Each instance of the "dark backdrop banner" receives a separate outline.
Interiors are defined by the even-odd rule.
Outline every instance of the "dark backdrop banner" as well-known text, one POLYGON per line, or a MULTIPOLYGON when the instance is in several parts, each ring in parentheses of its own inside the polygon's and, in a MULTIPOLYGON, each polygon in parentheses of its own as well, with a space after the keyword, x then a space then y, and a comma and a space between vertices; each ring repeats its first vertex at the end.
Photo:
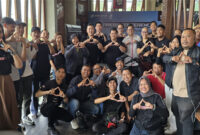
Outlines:
MULTIPOLYGON (((131 24, 130 23, 134 25, 135 31, 136 34, 140 35, 141 29, 141 28, 146 26, 149 27, 151 21, 156 21, 158 25, 159 24, 161 23, 161 19, 160 18, 161 12, 157 11, 139 11, 141 12, 133 11, 130 12, 124 11, 120 12, 89 12, 88 15, 88 22, 94 24, 94 26, 96 22, 99 21, 103 23, 103 32, 107 34, 108 35, 112 27, 118 27, 116 26, 120 23, 123 23, 125 27, 125 31, 123 32, 126 32, 126 27, 127 29, 128 24, 131 24)), ((150 30, 149 31, 150 33, 150 30)))

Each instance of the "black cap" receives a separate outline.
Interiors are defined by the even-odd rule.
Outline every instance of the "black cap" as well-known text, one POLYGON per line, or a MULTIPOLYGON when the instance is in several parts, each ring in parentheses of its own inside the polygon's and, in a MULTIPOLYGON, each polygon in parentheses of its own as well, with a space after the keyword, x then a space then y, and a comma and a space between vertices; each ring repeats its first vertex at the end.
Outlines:
POLYGON ((16 24, 16 23, 12 18, 8 17, 4 17, 3 19, 2 17, 1 23, 4 24, 16 24))
POLYGON ((32 27, 31 32, 37 31, 40 32, 40 28, 38 27, 32 27))
POLYGON ((18 20, 16 21, 16 25, 20 25, 25 27, 26 25, 27 27, 26 23, 22 22, 18 20))

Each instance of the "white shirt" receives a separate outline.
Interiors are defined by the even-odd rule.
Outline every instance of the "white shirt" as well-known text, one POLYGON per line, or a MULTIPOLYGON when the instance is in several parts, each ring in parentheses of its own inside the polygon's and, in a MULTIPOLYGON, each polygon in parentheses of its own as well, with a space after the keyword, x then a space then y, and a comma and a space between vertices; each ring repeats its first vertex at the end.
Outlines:
MULTIPOLYGON (((30 67, 30 63, 33 57, 36 53, 37 52, 35 48, 33 47, 29 47, 27 48, 26 49, 26 64, 24 72, 22 76, 20 77, 25 77, 29 76, 33 74, 32 68, 30 67)), ((28 43, 28 40, 26 40, 26 43, 28 43)), ((22 52, 22 48, 21 46, 21 50, 22 52)))
MULTIPOLYGON (((126 54, 131 57, 124 58, 126 59, 124 61, 125 63, 130 61, 132 57, 133 58, 137 58, 138 57, 137 53, 137 42, 138 42, 142 40, 141 39, 140 36, 139 36, 135 34, 134 35, 133 37, 127 36, 124 38, 122 42, 125 44, 128 42, 131 42, 125 46, 127 46, 127 50, 126 54), (133 41, 138 41, 136 42, 133 41)), ((125 65, 128 66, 136 66, 139 64, 135 62, 131 62, 125 65)))
MULTIPOLYGON (((20 79, 20 76, 17 68, 13 65, 12 66, 11 74, 10 75, 13 81, 16 81, 20 79)), ((19 42, 8 42, 9 46, 10 44, 11 46, 16 52, 18 56, 21 56, 21 53, 19 51, 21 47, 21 43, 19 42)))

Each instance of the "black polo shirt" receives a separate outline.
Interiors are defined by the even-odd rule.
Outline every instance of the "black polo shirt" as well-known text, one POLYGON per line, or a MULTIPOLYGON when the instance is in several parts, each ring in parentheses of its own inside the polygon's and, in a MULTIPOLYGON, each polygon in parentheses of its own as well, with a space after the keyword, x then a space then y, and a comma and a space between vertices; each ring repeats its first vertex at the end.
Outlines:
POLYGON ((132 77, 131 83, 128 87, 127 82, 126 84, 123 80, 120 84, 120 91, 121 95, 125 96, 126 97, 130 96, 134 91, 139 91, 138 78, 134 77, 132 77))
POLYGON ((33 70, 35 78, 40 79, 38 80, 48 79, 50 75, 50 70, 51 68, 49 60, 50 51, 48 45, 43 43, 41 44, 36 45, 38 46, 38 50, 36 54, 36 58, 32 60, 31 66, 33 70))
POLYGON ((164 39, 160 41, 156 38, 155 41, 155 46, 157 46, 158 48, 162 48, 165 44, 168 48, 169 47, 169 43, 170 41, 165 37, 164 39))
MULTIPOLYGON (((143 41, 139 41, 138 43, 137 41, 137 48, 140 48, 141 49, 144 45, 143 41)), ((147 46, 143 51, 141 54, 143 54, 148 51, 151 51, 151 47, 149 46, 147 46)), ((154 42, 154 40, 149 38, 146 42, 147 44, 150 40, 153 44, 154 42)))
POLYGON ((54 47, 55 53, 50 55, 49 56, 50 60, 52 60, 56 68, 60 66, 64 66, 65 64, 65 59, 64 55, 63 55, 61 50, 58 50, 56 46, 54 47))
MULTIPOLYGON (((61 90, 65 93, 65 92, 67 88, 66 84, 62 83, 61 85, 57 84, 56 80, 50 80, 48 81, 43 85, 40 87, 40 90, 43 91, 47 91, 54 88, 59 87, 60 87, 61 90)), ((57 106, 59 106, 61 103, 63 99, 64 98, 52 95, 48 95, 44 96, 43 102, 43 106, 45 104, 52 103, 56 105, 57 106)))
MULTIPOLYGON (((106 63, 109 67, 111 70, 115 70, 116 69, 115 65, 116 61, 116 57, 117 58, 124 54, 119 48, 119 46, 117 46, 113 45, 109 47, 104 54, 104 63, 106 63)), ((121 46, 126 47, 122 42, 117 41, 121 46)), ((110 43, 111 42, 113 41, 109 40, 106 42, 106 45, 110 43)))
POLYGON ((13 57, 10 55, 11 54, 0 49, 0 75, 9 75, 11 72, 11 64, 15 64, 14 63, 13 57))

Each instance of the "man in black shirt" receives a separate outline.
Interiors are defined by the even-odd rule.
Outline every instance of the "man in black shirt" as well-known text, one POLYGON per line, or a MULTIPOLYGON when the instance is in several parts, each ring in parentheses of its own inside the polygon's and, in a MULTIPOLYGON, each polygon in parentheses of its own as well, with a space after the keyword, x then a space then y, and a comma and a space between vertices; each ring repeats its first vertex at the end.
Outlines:
MULTIPOLYGON (((43 84, 48 80, 49 80, 50 72, 51 67, 49 61, 49 55, 54 53, 52 52, 54 52, 47 38, 48 38, 48 32, 46 30, 42 32, 47 34, 43 34, 41 40, 40 39, 40 28, 38 27, 33 27, 31 31, 32 40, 30 43, 33 47, 33 45, 35 46, 36 45, 38 50, 35 57, 32 59, 31 66, 34 74, 33 87, 34 85, 33 95, 35 95, 35 94, 39 88, 39 86, 43 84)), ((38 108, 38 99, 33 96, 31 103, 31 111, 33 118, 37 118, 38 108)))
POLYGON ((131 118, 129 115, 130 105, 130 104, 134 96, 139 93, 138 90, 139 90, 138 83, 138 78, 137 78, 133 75, 129 69, 130 68, 124 68, 122 71, 122 76, 123 80, 120 84, 120 94, 126 97, 128 102, 124 103, 126 104, 127 117, 130 122, 131 118))
POLYGON ((64 67, 58 67, 56 73, 56 78, 57 79, 48 81, 43 85, 42 85, 36 94, 35 97, 45 96, 41 108, 41 113, 46 117, 48 117, 48 124, 50 135, 58 135, 58 131, 55 129, 54 124, 56 120, 61 120, 66 122, 70 122, 72 119, 73 118, 69 112, 59 106, 63 100, 66 104, 68 102, 68 98, 65 94, 66 89, 67 89, 66 85, 63 80, 64 80, 66 74, 65 69, 64 67))
POLYGON ((88 24, 87 28, 87 32, 88 36, 85 40, 82 40, 85 42, 83 42, 89 51, 88 64, 90 64, 92 66, 95 64, 100 62, 102 54, 103 48, 103 46, 97 38, 97 37, 94 36, 94 26, 92 24, 88 24))
POLYGON ((97 132, 98 134, 102 133, 106 133, 106 135, 118 135, 123 133, 126 129, 126 125, 124 121, 125 117, 125 107, 124 103, 126 100, 126 98, 118 93, 117 92, 117 79, 114 77, 110 77, 107 82, 108 90, 108 95, 95 99, 94 102, 95 104, 99 104, 103 103, 104 107, 103 113, 103 117, 101 120, 94 124, 92 128, 94 132, 97 132), (110 115, 111 114, 113 115, 110 115))
POLYGON ((102 32, 102 22, 96 22, 95 28, 96 32, 94 35, 103 46, 107 40, 107 38, 105 34, 103 33, 102 32))
POLYGON ((120 57, 123 53, 125 53, 127 49, 126 49, 125 45, 121 42, 120 43, 117 39, 117 30, 116 28, 112 28, 110 32, 110 36, 111 40, 107 41, 106 44, 106 45, 103 50, 104 54, 104 62, 107 64, 110 69, 114 71, 116 69, 115 66, 116 58, 120 57))
POLYGON ((76 112, 79 111, 86 114, 98 114, 99 112, 99 107, 92 102, 91 100, 97 97, 97 90, 96 90, 94 81, 90 80, 89 78, 91 70, 89 65, 84 65, 81 70, 81 75, 79 75, 73 78, 70 83, 66 93, 69 98, 70 98, 69 105, 69 109, 71 114, 75 117, 76 117, 76 112))
POLYGON ((157 38, 155 40, 155 46, 152 42, 151 47, 153 47, 154 49, 158 49, 161 48, 165 46, 169 47, 169 41, 165 36, 165 26, 161 24, 159 26, 158 24, 157 31, 157 38))

